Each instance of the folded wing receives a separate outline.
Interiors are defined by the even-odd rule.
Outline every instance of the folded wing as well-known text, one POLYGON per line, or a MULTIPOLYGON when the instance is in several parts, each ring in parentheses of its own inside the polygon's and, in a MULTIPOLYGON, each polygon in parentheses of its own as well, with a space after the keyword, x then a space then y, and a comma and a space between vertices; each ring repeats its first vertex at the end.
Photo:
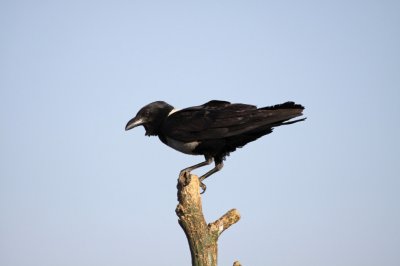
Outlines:
POLYGON ((187 108, 176 112, 170 115, 164 123, 163 128, 165 132, 168 132, 169 137, 177 140, 186 142, 226 138, 243 134, 254 133, 260 131, 272 130, 273 127, 305 120, 287 121, 301 115, 304 107, 293 102, 288 102, 273 106, 258 108, 254 105, 238 104, 234 104, 224 101, 216 101, 214 100, 199 106, 187 108))

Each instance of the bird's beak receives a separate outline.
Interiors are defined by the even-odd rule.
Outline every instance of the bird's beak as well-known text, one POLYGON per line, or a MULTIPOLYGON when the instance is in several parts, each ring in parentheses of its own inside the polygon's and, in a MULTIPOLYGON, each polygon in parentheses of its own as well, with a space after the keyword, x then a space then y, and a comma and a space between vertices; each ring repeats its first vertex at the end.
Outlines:
POLYGON ((126 131, 131 129, 140 125, 143 125, 145 122, 143 118, 139 117, 135 117, 131 119, 127 124, 125 128, 126 131))

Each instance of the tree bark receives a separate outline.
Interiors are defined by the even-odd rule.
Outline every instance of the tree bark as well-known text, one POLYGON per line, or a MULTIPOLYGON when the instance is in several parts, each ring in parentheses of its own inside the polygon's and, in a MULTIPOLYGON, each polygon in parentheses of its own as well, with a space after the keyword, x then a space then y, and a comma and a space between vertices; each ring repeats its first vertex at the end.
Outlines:
MULTIPOLYGON (((202 211, 202 205, 200 191, 199 180, 197 176, 185 173, 181 175, 178 180, 178 199, 179 203, 176 209, 176 213, 179 219, 178 221, 186 235, 190 249, 192 261, 192 266, 217 266, 217 253, 218 249, 217 242, 220 235, 233 224, 239 221, 240 215, 236 209, 232 209, 217 220, 211 223, 207 224, 202 211)), ((233 265, 241 265, 237 260, 233 265)))

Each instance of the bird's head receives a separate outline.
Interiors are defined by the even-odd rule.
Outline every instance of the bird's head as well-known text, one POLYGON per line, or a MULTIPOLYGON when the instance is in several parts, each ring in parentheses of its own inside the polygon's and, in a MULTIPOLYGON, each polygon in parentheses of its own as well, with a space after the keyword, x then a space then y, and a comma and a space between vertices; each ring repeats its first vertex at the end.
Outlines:
POLYGON ((164 120, 168 115, 174 108, 166 102, 162 101, 157 101, 147 105, 140 109, 136 116, 129 121, 126 126, 124 130, 129 130, 133 128, 141 125, 145 128, 147 136, 158 135, 160 126, 164 120))

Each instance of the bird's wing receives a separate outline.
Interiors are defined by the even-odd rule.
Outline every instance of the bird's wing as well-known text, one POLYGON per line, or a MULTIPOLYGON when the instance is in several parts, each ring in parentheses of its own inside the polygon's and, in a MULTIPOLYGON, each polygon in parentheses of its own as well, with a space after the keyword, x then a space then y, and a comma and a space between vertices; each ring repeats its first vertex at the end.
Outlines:
POLYGON ((182 141, 197 141, 223 138, 243 134, 262 129, 270 129, 271 127, 280 125, 285 121, 300 115, 303 107, 292 102, 288 102, 283 104, 257 109, 255 105, 239 104, 234 104, 224 101, 216 101, 214 100, 199 106, 183 109, 172 114, 165 120, 163 127, 163 131, 171 138, 182 141))

